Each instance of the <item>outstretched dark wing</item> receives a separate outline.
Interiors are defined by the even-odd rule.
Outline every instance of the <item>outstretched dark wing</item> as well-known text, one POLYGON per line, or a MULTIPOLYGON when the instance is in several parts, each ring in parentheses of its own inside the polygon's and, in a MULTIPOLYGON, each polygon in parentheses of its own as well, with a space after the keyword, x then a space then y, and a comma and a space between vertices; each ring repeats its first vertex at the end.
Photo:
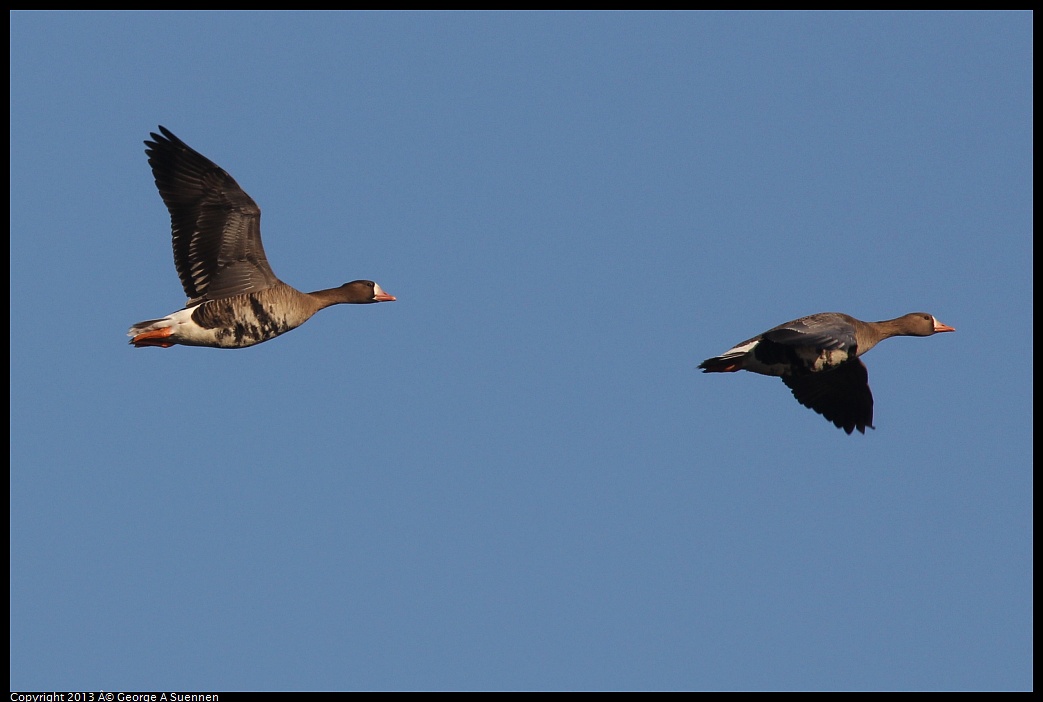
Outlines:
POLYGON ((161 134, 151 133, 152 141, 146 141, 148 159, 160 194, 170 213, 175 266, 190 305, 205 300, 219 299, 268 288, 279 283, 266 258, 260 237, 260 209, 227 172, 188 146, 166 128, 159 126, 161 134))
POLYGON ((867 369, 860 359, 852 358, 829 371, 788 375, 782 377, 783 382, 790 388, 795 398, 803 405, 815 411, 850 435, 855 429, 864 434, 866 427, 873 428, 873 397, 869 386, 867 369))

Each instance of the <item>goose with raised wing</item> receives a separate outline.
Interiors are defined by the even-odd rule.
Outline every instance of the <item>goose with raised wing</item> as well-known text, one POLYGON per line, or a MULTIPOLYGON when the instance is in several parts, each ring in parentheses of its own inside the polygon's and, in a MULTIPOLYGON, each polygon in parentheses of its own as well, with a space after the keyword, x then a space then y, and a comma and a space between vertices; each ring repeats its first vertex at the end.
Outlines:
POLYGON ((160 194, 171 216, 174 263, 188 300, 185 308, 164 317, 140 322, 129 328, 130 343, 137 347, 182 345, 224 348, 244 348, 267 341, 301 325, 320 310, 335 304, 366 304, 396 300, 371 280, 358 280, 333 288, 304 293, 282 282, 271 269, 262 246, 260 230, 260 208, 227 172, 187 145, 162 125, 158 133, 150 133, 151 141, 145 141, 147 156, 160 194))

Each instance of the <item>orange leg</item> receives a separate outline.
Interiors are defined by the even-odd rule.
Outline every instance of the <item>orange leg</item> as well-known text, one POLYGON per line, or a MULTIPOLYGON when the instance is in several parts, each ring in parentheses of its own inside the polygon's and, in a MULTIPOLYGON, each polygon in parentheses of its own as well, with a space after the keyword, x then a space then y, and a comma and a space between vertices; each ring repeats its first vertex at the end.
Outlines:
POLYGON ((167 341, 165 340, 173 334, 173 327, 166 327, 141 333, 132 338, 131 343, 136 347, 156 346, 157 347, 168 348, 174 345, 174 342, 167 341))

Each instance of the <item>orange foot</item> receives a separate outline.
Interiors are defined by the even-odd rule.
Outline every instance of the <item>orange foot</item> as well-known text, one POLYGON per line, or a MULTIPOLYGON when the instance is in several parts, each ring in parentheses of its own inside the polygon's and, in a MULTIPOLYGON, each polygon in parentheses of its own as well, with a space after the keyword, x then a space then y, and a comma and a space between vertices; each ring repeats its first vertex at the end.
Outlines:
POLYGON ((165 340, 173 334, 173 327, 165 327, 158 329, 144 332, 132 338, 130 342, 136 347, 145 347, 152 346, 168 348, 174 345, 174 342, 165 340))

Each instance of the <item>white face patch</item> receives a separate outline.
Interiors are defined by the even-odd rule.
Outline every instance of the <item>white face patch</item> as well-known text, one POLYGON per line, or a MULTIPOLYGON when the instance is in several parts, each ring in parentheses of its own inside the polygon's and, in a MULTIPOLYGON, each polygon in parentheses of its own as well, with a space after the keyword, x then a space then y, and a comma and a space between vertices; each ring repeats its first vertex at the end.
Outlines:
POLYGON ((374 283, 374 294, 375 296, 382 295, 386 295, 385 291, 376 283, 374 283))

